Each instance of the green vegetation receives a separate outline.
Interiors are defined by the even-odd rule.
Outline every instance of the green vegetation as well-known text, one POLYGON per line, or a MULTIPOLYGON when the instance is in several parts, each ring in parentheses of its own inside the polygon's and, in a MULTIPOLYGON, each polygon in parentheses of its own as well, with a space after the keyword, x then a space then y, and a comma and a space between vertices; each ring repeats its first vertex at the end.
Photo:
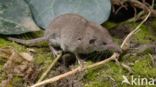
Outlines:
MULTIPOLYGON (((133 71, 133 73, 129 73, 127 70, 122 67, 118 65, 113 61, 106 64, 102 67, 95 70, 88 70, 88 71, 83 80, 85 87, 111 87, 112 85, 116 85, 120 87, 120 86, 125 87, 132 87, 131 85, 125 84, 121 84, 121 83, 123 80, 122 76, 124 75, 130 78, 132 74, 133 75, 137 77, 137 76, 151 78, 156 78, 156 67, 152 66, 152 61, 150 56, 148 55, 151 54, 152 50, 149 48, 141 53, 133 55, 130 53, 126 53, 120 57, 120 62, 125 64, 129 64, 129 65, 133 71)), ((0 40, 0 47, 7 47, 9 46, 14 48, 15 49, 19 52, 28 52, 28 48, 36 49, 35 50, 34 59, 34 63, 41 69, 43 70, 47 68, 54 58, 52 56, 50 51, 48 47, 39 48, 35 47, 28 47, 12 42, 8 41, 8 40, 1 37, 0 40)), ((154 40, 156 40, 155 36, 151 30, 152 30, 154 26, 155 28, 155 22, 150 24, 153 26, 150 28, 146 25, 143 25, 138 33, 133 36, 132 41, 133 43, 141 45, 142 44, 149 44, 154 40)), ((6 77, 3 72, 2 68, 5 62, 6 62, 5 59, 1 58, 0 59, 0 80, 6 79, 6 77)), ((12 80, 12 85, 16 85, 16 87, 21 86, 24 80, 19 77, 14 77, 13 82, 12 80)), ((137 24, 130 24, 134 29, 134 26, 137 26, 137 24)), ((142 86, 145 87, 153 87, 151 86, 142 86)), ((91 62, 87 61, 89 64, 91 64, 91 62)), ((107 24, 110 26, 111 23, 107 24)), ((140 87, 138 86, 132 86, 135 87, 140 87)), ((114 26, 114 25, 115 24, 111 25, 114 26)), ((44 45, 46 45, 45 43, 44 45)), ((12 87, 11 85, 10 87, 12 87)))

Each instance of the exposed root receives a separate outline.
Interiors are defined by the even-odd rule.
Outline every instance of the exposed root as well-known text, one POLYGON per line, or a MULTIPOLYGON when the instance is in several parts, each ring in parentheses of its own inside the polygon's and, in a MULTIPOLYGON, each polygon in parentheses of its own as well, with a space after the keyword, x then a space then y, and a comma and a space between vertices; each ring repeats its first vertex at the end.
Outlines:
MULTIPOLYGON (((152 16, 156 17, 156 9, 155 11, 153 7, 154 5, 154 0, 152 1, 152 5, 150 5, 143 0, 141 3, 139 0, 112 0, 113 5, 121 6, 115 11, 112 12, 115 12, 116 15, 117 11, 118 13, 120 9, 124 7, 125 9, 127 6, 126 2, 127 3, 129 3, 130 4, 133 9, 134 7, 135 13, 134 15, 136 15, 136 13, 137 13, 135 9, 137 8, 141 9, 146 13, 148 13, 150 9, 152 16)), ((113 8, 113 10, 114 10, 114 9, 113 8)))

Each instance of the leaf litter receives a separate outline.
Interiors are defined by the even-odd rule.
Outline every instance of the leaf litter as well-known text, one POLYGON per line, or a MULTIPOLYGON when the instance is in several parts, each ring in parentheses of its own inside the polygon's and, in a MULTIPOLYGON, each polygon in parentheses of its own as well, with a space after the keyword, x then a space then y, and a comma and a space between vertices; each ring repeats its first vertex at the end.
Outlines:
POLYGON ((14 48, 10 47, 2 47, 4 48, 0 48, 0 58, 5 58, 6 60, 6 62, 3 67, 3 71, 5 72, 7 79, 3 80, 2 79, 1 86, 2 87, 9 87, 7 86, 11 84, 11 80, 12 80, 14 76, 18 76, 23 77, 25 81, 29 84, 32 84, 35 80, 36 79, 38 74, 37 67, 34 65, 33 60, 33 56, 26 52, 17 52, 14 48))

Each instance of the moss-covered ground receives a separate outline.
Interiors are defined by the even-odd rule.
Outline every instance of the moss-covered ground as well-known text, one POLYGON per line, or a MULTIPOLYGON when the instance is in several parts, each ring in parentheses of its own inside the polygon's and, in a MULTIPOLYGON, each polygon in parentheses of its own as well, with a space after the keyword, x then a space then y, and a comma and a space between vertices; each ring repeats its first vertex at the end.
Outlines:
MULTIPOLYGON (((140 86, 136 85, 125 84, 124 82, 122 85, 123 77, 123 76, 127 76, 128 79, 131 79, 131 75, 132 76, 140 78, 146 78, 150 79, 151 78, 155 78, 156 80, 156 66, 154 66, 153 63, 156 65, 156 61, 153 61, 154 57, 152 59, 151 57, 155 55, 156 55, 153 49, 151 48, 149 48, 140 53, 135 54, 135 53, 128 51, 123 54, 120 58, 120 62, 125 64, 132 68, 132 72, 131 73, 122 67, 118 65, 113 61, 110 62, 105 64, 105 65, 95 70, 88 70, 85 76, 84 77, 83 82, 85 87, 156 87, 156 84, 155 86, 145 85, 140 86)), ((0 47, 7 47, 9 46, 14 48, 19 52, 27 52, 28 50, 28 48, 32 48, 35 49, 36 53, 34 55, 34 63, 39 66, 39 67, 42 71, 41 72, 45 70, 52 61, 54 59, 48 47, 27 47, 7 40, 7 39, 4 38, 7 36, 4 36, 0 37, 0 47)), ((144 44, 150 44, 155 41, 156 41, 156 21, 149 21, 152 23, 147 24, 142 26, 139 32, 134 35, 133 36, 131 40, 131 44, 143 45, 144 44)), ((4 73, 3 66, 5 64, 6 60, 2 58, 0 58, 0 81, 4 80, 6 77, 4 73)), ((12 87, 21 87, 23 81, 21 77, 14 77, 11 85, 9 86, 12 87)), ((129 24, 132 30, 133 29, 138 25, 136 23, 129 23, 129 24)), ((111 28, 117 25, 109 23, 108 25, 107 23, 108 28, 111 28)), ((120 44, 122 41, 122 39, 121 39, 114 37, 115 41, 118 41, 120 44)), ((130 50, 132 50, 136 48, 130 48, 130 50)), ((87 61, 85 62, 89 62, 89 63, 91 62, 87 61)))

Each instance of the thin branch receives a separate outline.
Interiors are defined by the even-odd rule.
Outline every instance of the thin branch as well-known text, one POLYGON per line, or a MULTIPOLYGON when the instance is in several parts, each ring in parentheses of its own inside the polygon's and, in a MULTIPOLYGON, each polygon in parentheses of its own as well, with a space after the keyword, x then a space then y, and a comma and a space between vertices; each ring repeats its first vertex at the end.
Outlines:
POLYGON ((124 49, 126 47, 124 47, 129 40, 132 36, 134 34, 138 31, 141 29, 139 29, 144 22, 148 19, 151 14, 151 11, 149 11, 148 15, 146 17, 134 30, 130 32, 124 40, 122 44, 121 43, 121 48, 124 49))
POLYGON ((68 72, 54 77, 43 81, 38 83, 31 86, 29 87, 37 87, 45 84, 52 83, 59 80, 71 75, 72 75, 76 73, 81 71, 81 67, 78 67, 68 72))
POLYGON ((52 68, 53 66, 54 68, 54 66, 61 57, 62 56, 62 52, 61 54, 56 57, 58 58, 55 58, 55 59, 47 69, 42 75, 38 81, 37 82, 37 83, 42 81, 47 75, 52 68))
POLYGON ((152 5, 151 6, 154 10, 154 6, 155 0, 152 0, 152 5))
POLYGON ((31 86, 29 87, 37 87, 45 84, 52 83, 59 80, 71 75, 72 75, 83 70, 94 68, 98 66, 102 65, 108 62, 116 59, 116 55, 117 56, 119 55, 116 53, 114 53, 111 57, 102 61, 96 63, 83 68, 83 69, 80 67, 78 67, 68 72, 54 77, 43 81, 38 83, 31 86))
POLYGON ((152 55, 150 54, 148 54, 151 59, 152 65, 153 67, 155 63, 154 64, 154 59, 152 55))

